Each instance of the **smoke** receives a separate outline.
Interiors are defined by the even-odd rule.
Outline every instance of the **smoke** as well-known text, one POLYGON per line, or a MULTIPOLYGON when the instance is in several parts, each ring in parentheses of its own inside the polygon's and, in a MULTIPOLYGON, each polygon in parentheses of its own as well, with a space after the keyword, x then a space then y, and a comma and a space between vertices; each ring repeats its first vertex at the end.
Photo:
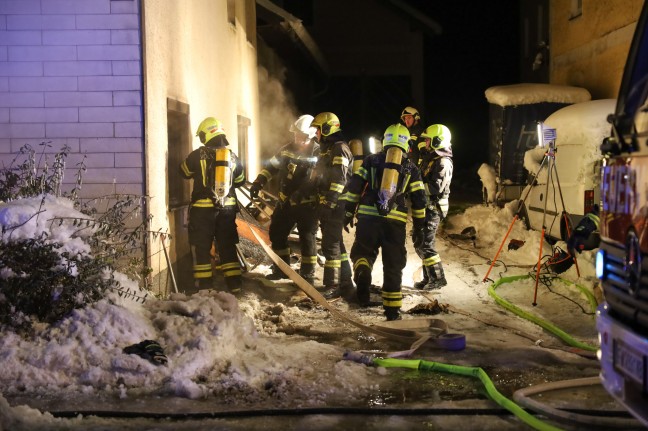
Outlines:
POLYGON ((260 105, 260 156, 264 161, 271 157, 284 145, 292 141, 293 137, 289 130, 290 125, 296 120, 299 115, 292 95, 284 86, 286 68, 281 68, 274 72, 280 76, 271 75, 265 67, 259 67, 258 73, 260 105))

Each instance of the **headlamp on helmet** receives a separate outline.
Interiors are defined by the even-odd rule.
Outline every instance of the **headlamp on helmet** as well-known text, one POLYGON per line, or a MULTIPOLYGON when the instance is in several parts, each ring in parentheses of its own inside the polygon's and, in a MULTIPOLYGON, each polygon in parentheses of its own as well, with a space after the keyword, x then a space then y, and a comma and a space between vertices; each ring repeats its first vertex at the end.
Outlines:
POLYGON ((322 136, 328 136, 341 130, 339 118, 333 113, 329 112, 322 112, 315 117, 311 123, 311 126, 320 129, 322 136))
POLYGON ((405 125, 399 124, 393 124, 386 129, 384 133, 384 137, 382 143, 384 148, 395 146, 400 148, 406 153, 409 149, 409 143, 410 135, 409 131, 405 125))

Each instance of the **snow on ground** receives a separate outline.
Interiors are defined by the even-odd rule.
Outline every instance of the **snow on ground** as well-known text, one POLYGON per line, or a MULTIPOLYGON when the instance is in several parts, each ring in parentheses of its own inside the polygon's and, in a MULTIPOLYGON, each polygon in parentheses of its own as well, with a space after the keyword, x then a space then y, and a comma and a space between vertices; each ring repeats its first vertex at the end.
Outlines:
MULTIPOLYGON (((135 400, 141 397, 181 397, 195 401, 215 397, 231 405, 255 406, 267 403, 297 407, 321 406, 347 399, 359 399, 376 390, 377 381, 384 372, 340 359, 345 348, 299 336, 291 337, 276 329, 281 325, 310 326, 323 331, 335 327, 329 314, 321 309, 304 310, 293 303, 277 304, 272 307, 254 295, 247 294, 238 299, 226 292, 210 290, 192 294, 174 294, 168 299, 149 298, 143 305, 114 295, 73 313, 55 325, 42 327, 35 338, 23 339, 8 330, 0 333, 0 357, 2 361, 0 391, 7 399, 25 394, 38 398, 59 400, 98 396, 135 400), (168 357, 168 364, 157 366, 137 355, 123 353, 123 348, 147 339, 158 341, 168 357)), ((504 208, 476 205, 446 220, 439 237, 438 248, 445 266, 449 285, 434 294, 439 301, 478 313, 494 306, 486 291, 488 285, 481 282, 513 219, 514 203, 504 208), (469 226, 476 229, 476 241, 450 238, 469 226)), ((0 220, 5 226, 27 221, 15 234, 30 234, 56 226, 55 238, 72 238, 72 226, 42 223, 53 215, 69 214, 72 206, 64 199, 49 199, 38 219, 27 216, 40 206, 29 200, 0 203, 0 220)), ((540 233, 525 230, 521 221, 516 221, 489 278, 528 273, 539 259, 540 233), (515 251, 507 248, 510 239, 524 241, 524 245, 515 251)), ((75 430, 74 422, 56 418, 25 406, 12 408, 0 395, 0 429, 54 429, 63 423, 75 430)), ((500 345, 501 334, 496 340, 485 333, 484 325, 448 316, 452 330, 476 331, 467 337, 469 348, 455 356, 458 363, 477 365, 475 354, 500 345)), ((405 296, 403 311, 428 300, 411 289, 412 283, 420 278, 420 261, 408 241, 408 262, 403 277, 405 296)), ((503 292, 526 303, 526 309, 542 312, 543 306, 559 307, 543 285, 537 307, 530 307, 534 281, 526 280, 503 288, 503 292)), ((574 266, 562 276, 594 289, 593 252, 579 254, 580 279, 574 266)), ((383 322, 382 309, 376 307, 355 317, 367 324, 383 322)), ((592 323, 577 335, 593 342, 595 335, 592 323)), ((271 269, 266 265, 259 265, 248 278, 261 277, 271 269)), ((379 262, 374 269, 374 285, 382 282, 381 267, 379 262)), ((121 275, 118 280, 126 287, 137 289, 136 283, 121 275)), ((353 231, 345 237, 349 251, 353 240, 353 231)), ((544 243, 541 255, 551 254, 550 247, 544 243)), ((524 329, 534 332, 533 324, 523 323, 524 329)), ((372 339, 370 348, 381 348, 380 343, 372 339)), ((81 429, 88 429, 89 423, 79 420, 81 429)), ((586 322, 593 322, 592 316, 584 316, 586 322)), ((348 310, 345 304, 339 302, 341 309, 348 310)), ((74 237, 69 243, 82 240, 74 237)), ((577 322, 572 329, 583 325, 577 322)))

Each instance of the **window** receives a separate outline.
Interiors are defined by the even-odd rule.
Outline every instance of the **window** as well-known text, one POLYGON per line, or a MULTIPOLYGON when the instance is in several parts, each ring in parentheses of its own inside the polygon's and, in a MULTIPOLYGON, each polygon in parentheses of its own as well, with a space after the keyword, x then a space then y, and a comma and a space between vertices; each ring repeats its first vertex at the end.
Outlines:
POLYGON ((169 196, 168 201, 169 211, 174 210, 190 204, 191 184, 180 173, 179 166, 192 150, 192 138, 190 130, 189 113, 189 105, 172 99, 167 99, 167 128, 168 150, 168 164, 167 168, 168 174, 168 192, 169 196))
POLYGON ((245 12, 246 26, 245 30, 248 42, 256 47, 256 4, 255 0, 247 0, 245 12))
POLYGON ((582 15, 582 0, 571 0, 570 10, 570 14, 569 18, 572 19, 576 18, 582 15))
POLYGON ((237 154, 241 162, 245 168, 246 179, 247 178, 248 172, 247 165, 248 167, 248 129, 252 121, 249 118, 238 115, 237 117, 238 131, 238 145, 237 154))
POLYGON ((236 24, 236 0, 227 0, 227 13, 228 21, 231 25, 235 26, 236 24))

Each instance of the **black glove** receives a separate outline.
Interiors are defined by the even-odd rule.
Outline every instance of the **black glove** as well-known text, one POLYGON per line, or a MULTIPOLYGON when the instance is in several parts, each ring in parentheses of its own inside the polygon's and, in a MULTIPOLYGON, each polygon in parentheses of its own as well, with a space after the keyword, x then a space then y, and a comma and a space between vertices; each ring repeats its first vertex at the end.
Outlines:
POLYGON ((301 203, 302 197, 303 192, 299 189, 291 193, 289 199, 292 204, 297 204, 301 203))
POLYGON ((259 192, 262 188, 261 184, 255 181, 252 184, 249 191, 250 195, 251 198, 254 199, 258 197, 259 192))
POLYGON ((153 340, 145 340, 141 342, 124 348, 123 352, 127 354, 136 354, 143 358, 148 360, 157 365, 166 365, 168 361, 167 357, 159 343, 153 340))
POLYGON ((354 226, 354 213, 350 212, 346 211, 348 212, 345 212, 344 223, 344 230, 349 233, 349 226, 352 227, 354 226))
POLYGON ((424 243, 425 238, 423 228, 415 226, 414 225, 412 232, 412 239, 414 246, 415 250, 421 249, 424 243))

